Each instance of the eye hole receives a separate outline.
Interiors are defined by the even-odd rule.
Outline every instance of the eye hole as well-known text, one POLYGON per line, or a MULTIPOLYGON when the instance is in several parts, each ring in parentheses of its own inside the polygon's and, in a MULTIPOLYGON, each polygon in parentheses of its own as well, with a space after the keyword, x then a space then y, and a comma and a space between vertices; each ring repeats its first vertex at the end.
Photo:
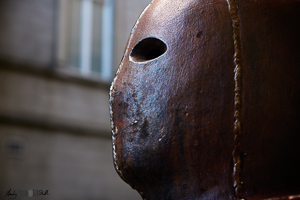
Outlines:
POLYGON ((167 47, 165 43, 162 41, 156 38, 147 38, 142 40, 133 48, 133 49, 130 54, 130 57, 132 61, 137 62, 144 62, 155 59, 163 54, 167 51, 167 47))

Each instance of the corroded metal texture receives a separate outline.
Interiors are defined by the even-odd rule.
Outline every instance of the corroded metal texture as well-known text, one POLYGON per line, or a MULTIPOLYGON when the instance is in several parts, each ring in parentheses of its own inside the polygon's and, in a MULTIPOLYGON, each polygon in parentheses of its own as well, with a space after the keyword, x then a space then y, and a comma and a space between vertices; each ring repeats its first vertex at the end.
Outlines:
POLYGON ((298 155, 300 148, 299 104, 300 100, 300 55, 300 2, 296 0, 283 1, 275 0, 258 1, 252 0, 154 0, 144 11, 134 27, 128 42, 123 59, 111 87, 110 98, 112 124, 113 150, 115 167, 121 178, 139 192, 143 198, 148 200, 187 199, 261 199, 298 197, 300 190, 300 159, 298 155))

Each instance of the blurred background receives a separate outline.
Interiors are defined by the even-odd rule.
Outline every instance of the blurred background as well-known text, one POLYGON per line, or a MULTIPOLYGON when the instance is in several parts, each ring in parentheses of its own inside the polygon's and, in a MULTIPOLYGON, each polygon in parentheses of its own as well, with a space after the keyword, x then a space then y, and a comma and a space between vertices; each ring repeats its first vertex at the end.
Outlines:
MULTIPOLYGON (((130 31, 139 15, 151 0, 0 0, 0 139, 1 143, 0 164, 0 199, 7 199, 6 194, 9 189, 26 191, 30 189, 48 191, 48 195, 37 197, 33 199, 58 200, 120 200, 130 200, 141 199, 137 192, 133 190, 119 178, 113 166, 108 97, 110 84, 121 60, 130 31)), ((29 199, 19 196, 15 199, 29 199)))

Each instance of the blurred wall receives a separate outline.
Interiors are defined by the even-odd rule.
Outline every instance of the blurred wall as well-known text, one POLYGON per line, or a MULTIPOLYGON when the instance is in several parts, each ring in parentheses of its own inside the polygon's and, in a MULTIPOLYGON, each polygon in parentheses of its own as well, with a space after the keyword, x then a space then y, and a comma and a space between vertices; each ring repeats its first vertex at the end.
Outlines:
MULTIPOLYGON (((43 199, 68 200, 84 199, 111 200, 122 199, 127 200, 141 199, 137 192, 133 190, 119 178, 113 167, 108 102, 108 95, 111 78, 107 81, 92 74, 83 74, 60 62, 61 49, 67 37, 61 23, 65 12, 61 2, 70 0, 3 0, 0 3, 0 139, 1 143, 0 156, 0 200, 7 199, 6 192, 10 189, 27 191, 31 189, 47 190, 49 195, 38 197, 43 199)), ((120 62, 131 29, 142 10, 149 4, 151 0, 114 0, 113 50, 113 74, 120 62)), ((20 196, 16 199, 28 199, 20 196)))

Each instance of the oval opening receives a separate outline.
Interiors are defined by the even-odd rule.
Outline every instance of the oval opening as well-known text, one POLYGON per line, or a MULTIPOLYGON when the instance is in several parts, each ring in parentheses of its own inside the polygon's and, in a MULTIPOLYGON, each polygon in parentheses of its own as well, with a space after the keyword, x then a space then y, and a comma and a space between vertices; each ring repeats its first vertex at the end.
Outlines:
POLYGON ((156 38, 147 38, 142 40, 137 44, 135 46, 132 50, 130 54, 130 57, 132 61, 137 62, 144 62, 155 59, 163 54, 167 51, 167 47, 165 43, 162 41, 156 38))

